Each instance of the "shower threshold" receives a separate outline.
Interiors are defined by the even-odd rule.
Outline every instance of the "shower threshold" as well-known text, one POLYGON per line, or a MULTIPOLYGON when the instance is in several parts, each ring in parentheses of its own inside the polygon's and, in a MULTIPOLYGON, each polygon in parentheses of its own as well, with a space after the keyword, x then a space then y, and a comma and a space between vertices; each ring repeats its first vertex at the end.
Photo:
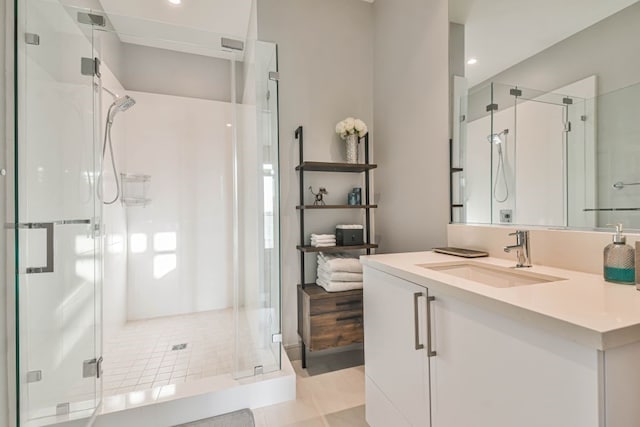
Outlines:
MULTIPOLYGON (((105 397, 97 413, 94 426, 98 427, 132 425, 139 427, 156 427, 160 425, 173 426, 219 415, 245 408, 254 409, 296 399, 296 374, 283 348, 282 347, 282 370, 235 380, 231 374, 226 374, 203 378, 197 381, 165 385, 144 390, 139 390, 105 397)), ((92 413, 79 411, 72 414, 40 419, 32 423, 28 423, 29 427, 52 425, 70 427, 85 426, 92 413)))

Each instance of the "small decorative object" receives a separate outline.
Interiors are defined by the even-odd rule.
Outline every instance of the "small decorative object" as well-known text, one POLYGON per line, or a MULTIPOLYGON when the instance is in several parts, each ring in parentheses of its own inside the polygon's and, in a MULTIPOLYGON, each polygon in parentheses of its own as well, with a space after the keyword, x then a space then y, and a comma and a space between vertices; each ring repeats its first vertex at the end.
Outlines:
POLYGON ((346 143, 346 151, 347 163, 358 163, 358 147, 359 139, 365 136, 369 130, 366 125, 362 120, 349 117, 336 124, 336 132, 346 143))
POLYGON ((348 195, 348 204, 351 205, 360 205, 361 203, 361 189, 360 187, 356 187, 352 189, 352 190, 348 195))
POLYGON ((314 193, 314 192, 311 185, 309 188, 310 192, 314 195, 315 199, 313 204, 314 206, 325 205, 325 203, 323 199, 324 195, 328 195, 329 194, 325 187, 321 187, 319 188, 318 193, 314 193))

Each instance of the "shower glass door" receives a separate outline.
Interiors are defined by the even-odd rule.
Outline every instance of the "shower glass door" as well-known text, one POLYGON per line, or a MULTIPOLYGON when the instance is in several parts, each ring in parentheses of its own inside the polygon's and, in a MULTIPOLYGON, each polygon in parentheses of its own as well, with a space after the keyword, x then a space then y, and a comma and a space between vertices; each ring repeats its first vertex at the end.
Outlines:
POLYGON ((91 416, 100 402, 99 362, 101 351, 101 249, 100 232, 101 203, 97 200, 95 186, 100 163, 94 120, 94 77, 91 66, 94 53, 91 27, 79 24, 77 11, 65 8, 60 2, 49 0, 17 0, 16 5, 18 27, 16 69, 17 83, 16 188, 16 274, 15 278, 17 387, 19 425, 49 425, 59 420, 91 416))
POLYGON ((253 52, 254 57, 245 57, 244 61, 252 61, 255 66, 255 76, 245 88, 245 92, 250 91, 256 94, 236 106, 238 128, 239 200, 237 221, 240 235, 245 237, 239 241, 239 257, 238 286, 235 306, 236 342, 234 358, 234 377, 239 378, 279 370, 281 366, 281 310, 280 263, 278 128, 278 94, 277 53, 275 44, 253 40, 256 49, 247 49, 253 52))

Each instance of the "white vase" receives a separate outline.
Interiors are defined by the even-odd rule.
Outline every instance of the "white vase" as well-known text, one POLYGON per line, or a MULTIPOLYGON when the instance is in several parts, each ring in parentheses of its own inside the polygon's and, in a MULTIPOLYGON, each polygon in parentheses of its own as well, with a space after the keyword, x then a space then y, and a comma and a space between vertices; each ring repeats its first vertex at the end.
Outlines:
POLYGON ((346 148, 346 153, 347 163, 355 164, 358 163, 358 138, 356 134, 352 134, 347 136, 345 140, 346 148))

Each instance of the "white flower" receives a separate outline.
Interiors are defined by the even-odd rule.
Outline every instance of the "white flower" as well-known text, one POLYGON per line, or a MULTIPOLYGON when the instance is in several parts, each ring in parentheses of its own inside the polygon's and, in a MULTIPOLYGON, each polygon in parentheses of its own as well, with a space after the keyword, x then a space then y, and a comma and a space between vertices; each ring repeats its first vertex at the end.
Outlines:
POLYGON ((347 132, 352 135, 355 131, 355 119, 351 117, 349 117, 344 120, 347 132))
POLYGON ((364 137, 367 133, 368 129, 366 125, 362 120, 353 118, 354 117, 349 117, 336 124, 335 130, 337 134, 339 134, 342 139, 346 139, 348 135, 356 134, 360 137, 364 137))
POLYGON ((359 137, 363 137, 367 134, 368 130, 367 126, 366 125, 363 121, 359 119, 355 119, 354 124, 355 129, 357 132, 359 137))

